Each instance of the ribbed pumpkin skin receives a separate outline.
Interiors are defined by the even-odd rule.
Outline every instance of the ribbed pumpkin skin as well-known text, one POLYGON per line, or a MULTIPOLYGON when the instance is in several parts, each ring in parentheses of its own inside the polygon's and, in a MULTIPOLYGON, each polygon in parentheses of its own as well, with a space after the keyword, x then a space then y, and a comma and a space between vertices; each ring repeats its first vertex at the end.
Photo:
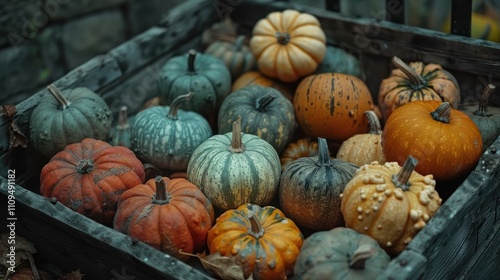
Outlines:
POLYGON ((168 117, 171 107, 167 106, 155 106, 140 112, 136 115, 134 124, 132 128, 132 149, 142 161, 152 164, 161 169, 178 170, 185 170, 189 160, 193 152, 199 145, 213 135, 212 130, 208 121, 196 112, 186 111, 179 109, 177 115, 177 119, 172 119, 168 117))
POLYGON ((223 210, 234 209, 245 203, 251 203, 259 205, 266 205, 271 202, 278 188, 281 170, 279 155, 271 145, 257 136, 249 134, 242 133, 242 142, 245 150, 239 154, 230 150, 232 132, 222 135, 214 135, 196 148, 189 161, 187 172, 188 179, 200 188, 215 206, 223 210))
POLYGON ((185 179, 171 179, 165 177, 161 178, 167 183, 166 191, 169 203, 158 204, 154 202, 157 189, 155 179, 150 179, 144 184, 140 184, 122 194, 113 224, 114 229, 133 237, 155 248, 168 253, 182 260, 186 261, 189 257, 179 253, 179 249, 188 253, 203 251, 208 231, 210 230, 214 221, 214 210, 211 203, 196 186, 185 179))
POLYGON ((86 138, 82 142, 69 145, 62 151, 58 153, 43 167, 40 177, 40 195, 47 197, 56 197, 57 201, 71 209, 96 221, 105 224, 110 224, 113 220, 120 195, 125 191, 143 182, 145 178, 145 172, 142 164, 136 157, 132 151, 125 147, 120 146, 114 147, 103 141, 86 138), (87 161, 88 171, 83 167, 87 161))
POLYGON ((233 122, 241 115, 242 121, 242 132, 259 136, 273 146, 279 155, 294 136, 296 125, 294 110, 292 103, 287 99, 278 91, 272 88, 259 86, 248 86, 232 93, 224 100, 219 111, 218 122, 218 133, 221 134, 232 131, 233 122), (268 104, 266 100, 271 100, 268 104))
POLYGON ((226 96, 230 93, 231 85, 231 75, 228 69, 222 60, 211 55, 196 53, 192 72, 189 68, 188 58, 191 54, 187 54, 178 56, 169 59, 160 70, 159 93, 160 100, 163 105, 171 104, 175 98, 188 92, 194 92, 196 94, 190 102, 183 104, 181 108, 188 111, 195 111, 207 118, 216 113, 220 105, 226 96))
POLYGON ((271 78, 264 75, 258 71, 250 71, 245 73, 240 76, 233 82, 231 91, 233 92, 247 86, 256 85, 267 87, 271 87, 281 92, 285 97, 291 101, 293 101, 295 87, 291 84, 284 83, 276 79, 271 78))
POLYGON ((373 110, 374 104, 372 97, 367 87, 363 81, 353 76, 337 73, 322 73, 324 74, 311 75, 303 79, 299 84, 296 90, 293 103, 297 120, 303 131, 311 137, 320 137, 337 142, 341 142, 356 134, 369 132, 368 122, 363 113, 368 110, 373 110))
POLYGON ((207 244, 211 254, 218 252, 224 256, 234 256, 237 263, 241 264, 244 274, 245 279, 252 275, 254 279, 286 279, 287 275, 293 271, 295 260, 300 251, 303 241, 303 236, 300 231, 292 220, 287 218, 280 210, 272 206, 260 207, 256 205, 242 205, 236 209, 224 212, 217 220, 213 228, 209 231, 207 239, 207 244), (255 235, 252 224, 248 216, 253 214, 261 226, 263 231, 255 235))
POLYGON ((110 109, 104 100, 97 94, 86 88, 75 88, 61 91, 62 95, 72 104, 64 110, 53 96, 49 94, 44 95, 37 106, 33 111, 30 120, 30 138, 34 148, 47 158, 49 158, 61 151, 69 144, 77 143, 86 138, 96 139, 106 141, 108 139, 112 124, 112 118, 110 109))
POLYGON ((289 164, 299 158, 306 157, 312 157, 318 155, 318 146, 317 142, 312 140, 308 138, 304 138, 298 140, 295 142, 289 144, 282 153, 280 158, 282 167, 283 170, 287 168, 289 164))
POLYGON ((243 43, 244 37, 242 34, 243 37, 238 37, 235 42, 220 41, 216 41, 210 44, 205 50, 205 54, 210 54, 216 57, 221 59, 227 67, 231 73, 232 80, 236 79, 242 74, 251 70, 255 68, 256 64, 255 59, 248 46, 243 43))
POLYGON ((120 111, 119 110, 118 124, 111 129, 110 135, 111 141, 110 139, 109 143, 114 146, 124 146, 130 148, 132 147, 131 134, 131 129, 134 119, 133 117, 127 117, 127 111, 126 107, 122 107, 120 111))
POLYGON ((332 46, 327 46, 325 56, 319 65, 314 74, 324 73, 328 73, 333 72, 346 74, 355 76, 359 78, 361 77, 361 73, 360 64, 358 58, 347 52, 341 48, 332 46))
POLYGON ((328 150, 325 139, 318 139, 319 153, 319 157, 308 157, 300 158, 291 163, 283 172, 280 180, 279 195, 280 207, 285 214, 295 222, 299 226, 314 230, 328 230, 335 227, 344 225, 340 209, 340 205, 341 201, 339 197, 345 186, 354 175, 358 168, 356 165, 337 159, 331 159, 328 150))

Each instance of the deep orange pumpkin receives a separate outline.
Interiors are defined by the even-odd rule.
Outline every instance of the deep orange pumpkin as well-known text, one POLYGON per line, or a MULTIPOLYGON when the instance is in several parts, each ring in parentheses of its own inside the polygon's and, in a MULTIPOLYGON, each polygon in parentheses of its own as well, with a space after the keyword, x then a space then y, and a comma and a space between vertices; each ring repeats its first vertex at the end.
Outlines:
POLYGON ((214 209, 211 203, 198 187, 187 180, 182 178, 172 179, 165 177, 158 176, 154 179, 149 180, 144 184, 140 184, 122 194, 113 224, 114 229, 136 238, 155 248, 168 253, 184 261, 189 259, 188 255, 179 253, 179 249, 187 253, 200 252, 204 249, 207 235, 214 221, 214 209))
POLYGON ((290 83, 285 83, 280 81, 276 79, 271 78, 264 75, 258 71, 250 71, 243 74, 237 79, 233 82, 231 91, 233 92, 246 86, 257 85, 274 88, 281 92, 286 98, 293 102, 293 97, 295 88, 294 84, 290 83))
POLYGON ((324 74, 311 75, 303 79, 297 87, 293 102, 298 123, 304 132, 310 136, 315 138, 319 137, 338 142, 341 142, 356 134, 365 133, 369 131, 368 121, 364 114, 365 111, 374 109, 374 103, 368 88, 363 81, 354 76, 338 73, 322 73, 324 74))
POLYGON ((82 142, 68 145, 64 150, 58 153, 43 167, 40 177, 40 194, 46 197, 55 197, 59 202, 73 210, 103 224, 110 224, 113 219, 119 197, 125 191, 143 182, 145 178, 145 173, 143 165, 136 157, 131 150, 123 146, 112 146, 104 141, 86 138, 82 142))

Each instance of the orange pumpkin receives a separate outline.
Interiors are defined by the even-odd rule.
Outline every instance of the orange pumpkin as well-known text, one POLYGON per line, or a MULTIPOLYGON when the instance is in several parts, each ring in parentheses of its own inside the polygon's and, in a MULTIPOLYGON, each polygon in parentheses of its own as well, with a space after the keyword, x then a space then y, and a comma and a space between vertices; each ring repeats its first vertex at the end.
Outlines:
POLYGON ((477 163, 482 152, 482 140, 480 131, 474 122, 463 112, 453 109, 448 102, 430 101, 413 101, 402 106, 394 111, 387 120, 382 133, 382 143, 383 151, 387 161, 394 161, 400 164, 410 155, 414 156, 420 162, 415 170, 422 174, 433 174, 435 179, 444 181, 453 179, 471 170, 477 163))
POLYGON ((408 65, 397 57, 393 57, 392 61, 396 68, 391 73, 389 77, 383 80, 380 86, 378 100, 384 123, 391 113, 397 108, 409 102, 417 100, 433 100, 449 102, 452 107, 457 109, 460 103, 460 90, 457 81, 452 75, 437 64, 425 64, 422 62, 413 62, 408 65))
POLYGON ((311 137, 315 138, 319 137, 338 142, 341 142, 356 134, 369 132, 368 120, 364 115, 365 111, 374 109, 374 103, 369 90, 363 81, 354 76, 338 73, 322 73, 324 74, 311 75, 303 79, 297 87, 293 102, 298 123, 304 132, 311 137))
POLYGON ((305 157, 312 157, 318 155, 318 143, 315 141, 313 141, 309 138, 304 138, 298 140, 295 142, 289 144, 285 149, 281 155, 280 159, 282 168, 284 171, 289 164, 297 159, 305 157))
POLYGON ((295 87, 291 84, 284 83, 276 79, 271 78, 264 75, 258 71, 250 71, 243 74, 236 79, 233 83, 232 87, 231 92, 233 92, 246 86, 258 85, 266 87, 271 87, 278 90, 280 92, 291 101, 293 101, 293 98, 295 87))
POLYGON ((250 49, 256 58, 259 71, 267 76, 275 78, 285 82, 292 82, 313 73, 325 56, 326 50, 326 37, 317 18, 312 15, 305 13, 301 13, 295 10, 288 9, 281 12, 279 11, 272 12, 265 18, 258 21, 253 28, 253 34, 250 41, 250 49))

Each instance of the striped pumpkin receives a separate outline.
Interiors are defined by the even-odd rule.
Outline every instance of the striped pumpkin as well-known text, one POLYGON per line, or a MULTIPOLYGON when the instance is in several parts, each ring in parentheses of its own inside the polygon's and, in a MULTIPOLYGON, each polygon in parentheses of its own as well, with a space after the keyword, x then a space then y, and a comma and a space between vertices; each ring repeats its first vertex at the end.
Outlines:
POLYGON ((343 225, 343 218, 340 209, 341 201, 340 196, 348 182, 352 179, 358 167, 354 164, 330 157, 326 139, 322 138, 318 138, 318 143, 319 155, 315 157, 308 157, 300 158, 291 163, 282 173, 280 182, 279 193, 280 209, 299 226, 314 230, 328 230, 343 225))
POLYGON ((191 99, 194 93, 184 94, 175 99, 171 106, 157 106, 151 107, 137 114, 132 129, 132 149, 143 162, 152 164, 161 169, 176 170, 186 170, 188 161, 196 147, 213 135, 210 125, 206 119, 198 113, 179 109, 180 104, 191 99))
POLYGON ((292 103, 277 90, 269 87, 264 87, 255 85, 243 88, 230 94, 223 102, 219 111, 218 120, 218 132, 221 134, 231 132, 233 123, 240 115, 242 119, 242 132, 256 135, 270 143, 276 150, 280 154, 291 140, 294 135, 296 125, 294 110, 292 103))
POLYGON ((222 210, 234 209, 246 203, 250 203, 264 206, 271 202, 278 188, 281 170, 280 159, 274 148, 264 140, 252 134, 241 133, 241 120, 239 117, 233 127, 233 131, 225 134, 214 135, 196 148, 189 161, 187 172, 188 180, 199 187, 216 207, 222 210))

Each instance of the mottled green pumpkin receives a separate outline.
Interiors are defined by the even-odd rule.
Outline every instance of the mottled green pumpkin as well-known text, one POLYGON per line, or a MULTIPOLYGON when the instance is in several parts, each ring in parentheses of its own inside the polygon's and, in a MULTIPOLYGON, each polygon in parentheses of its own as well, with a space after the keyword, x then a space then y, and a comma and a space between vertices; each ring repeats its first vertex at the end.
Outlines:
POLYGON ((50 158, 58 152, 63 150, 68 144, 78 143, 86 138, 91 138, 104 141, 108 140, 112 124, 112 118, 110 109, 104 100, 98 95, 87 88, 82 87, 60 91, 53 85, 48 86, 50 94, 46 94, 42 96, 38 104, 33 111, 30 120, 30 139, 34 148, 44 156, 50 158))
POLYGON ((152 164, 158 168, 172 170, 185 170, 189 160, 194 150, 203 142, 213 135, 210 125, 206 119, 198 113, 179 109, 180 104, 191 99, 195 93, 188 94, 179 96, 170 106, 155 106, 144 110, 137 114, 132 129, 132 149, 143 162, 152 164))
POLYGON ((191 102, 184 104, 181 108, 188 111, 194 111, 202 115, 207 118, 217 114, 218 108, 226 96, 230 93, 231 85, 231 75, 228 69, 222 60, 212 55, 198 53, 194 50, 191 50, 186 54, 174 57, 168 60, 163 66, 159 74, 159 94, 160 100, 163 105, 171 104, 175 98, 187 92, 195 92, 196 94, 191 102))
POLYGON ((253 69, 256 67, 256 63, 255 59, 248 46, 245 42, 246 37, 243 35, 239 35, 234 42, 228 41, 221 41, 223 40, 216 41, 210 44, 205 51, 205 54, 209 54, 221 59, 227 67, 231 73, 231 76, 233 81, 239 77, 240 75, 253 69))
POLYGON ((218 122, 218 132, 221 134, 230 132, 232 129, 232 124, 240 115, 242 119, 242 132, 256 135, 263 139, 272 145, 276 150, 280 154, 291 140, 297 127, 293 104, 277 90, 273 88, 253 85, 242 88, 232 93, 224 100, 219 111, 218 122))
POLYGON ((214 135, 196 148, 190 159, 187 170, 188 180, 199 187, 216 207, 223 210, 233 209, 247 203, 266 205, 272 201, 278 188, 281 171, 280 159, 276 151, 269 143, 255 135, 241 133, 241 122, 239 118, 234 124, 233 131, 225 134, 214 135))
POLYGON ((132 146, 131 141, 131 129, 133 118, 128 117, 128 108, 125 106, 121 106, 118 116, 118 124, 111 129, 110 135, 110 139, 109 143, 114 146, 124 146, 129 148, 132 146))
POLYGON ((338 47, 330 46, 326 46, 326 52, 325 57, 319 65, 314 74, 325 73, 331 73, 333 72, 346 74, 355 76, 361 79, 361 71, 359 59, 355 56, 349 53, 343 49, 338 47))
POLYGON ((281 176, 279 190, 279 195, 280 209, 298 225, 302 227, 314 230, 328 230, 334 227, 342 226, 344 221, 340 210, 341 200, 339 196, 343 191, 345 186, 352 178, 358 168, 356 165, 337 159, 331 159, 327 143, 325 138, 318 138, 318 146, 319 154, 315 157, 306 157, 300 158, 290 163, 281 176))
POLYGON ((307 238, 302 245, 300 253, 296 260, 294 271, 295 278, 298 280, 365 280, 376 279, 385 271, 391 260, 390 256, 381 248, 377 241, 367 235, 358 233, 357 231, 343 227, 338 227, 328 231, 322 231, 314 233, 307 238))

